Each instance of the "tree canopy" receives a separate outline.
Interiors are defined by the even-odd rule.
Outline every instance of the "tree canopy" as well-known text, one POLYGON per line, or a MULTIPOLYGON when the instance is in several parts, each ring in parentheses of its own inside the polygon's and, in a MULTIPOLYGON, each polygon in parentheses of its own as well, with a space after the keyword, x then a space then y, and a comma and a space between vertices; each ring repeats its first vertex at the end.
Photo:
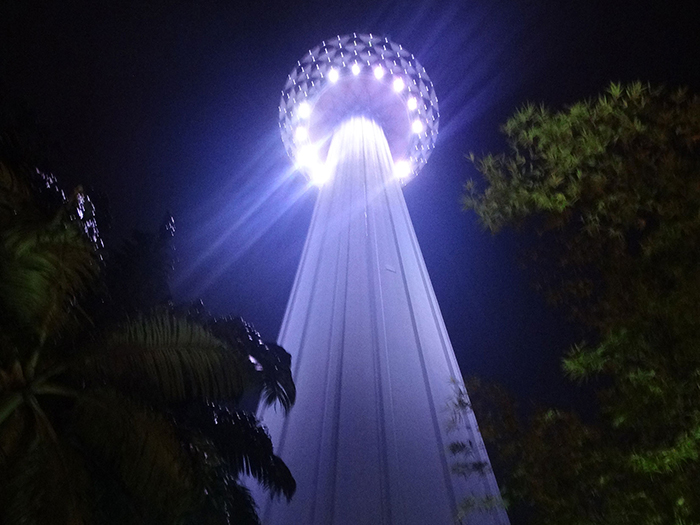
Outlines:
POLYGON ((258 333, 239 318, 214 318, 198 307, 175 306, 168 300, 166 243, 173 223, 167 221, 159 235, 138 234, 122 250, 109 254, 102 246, 91 201, 81 187, 65 197, 55 178, 23 160, 10 135, 0 135, 0 522, 8 524, 201 524, 258 523, 255 504, 238 477, 244 473, 258 480, 274 496, 292 497, 296 482, 282 460, 274 454, 271 440, 254 416, 240 409, 238 403, 245 393, 261 394, 265 404, 279 403, 286 412, 294 403, 295 387, 291 377, 290 356, 280 347, 263 343, 258 333))
POLYGON ((684 89, 670 90, 637 83, 625 86, 612 84, 604 94, 558 111, 530 104, 522 108, 502 127, 510 149, 504 154, 471 157, 484 182, 467 181, 463 205, 477 213, 483 225, 495 233, 508 226, 537 233, 537 240, 528 254, 537 284, 554 304, 567 308, 572 317, 587 327, 591 341, 575 346, 564 359, 564 370, 572 379, 593 381, 599 396, 600 418, 595 424, 585 424, 573 414, 546 410, 533 417, 518 438, 521 452, 511 458, 520 497, 532 504, 539 523, 700 523, 700 499, 695 485, 700 478, 700 199, 700 99, 684 89))

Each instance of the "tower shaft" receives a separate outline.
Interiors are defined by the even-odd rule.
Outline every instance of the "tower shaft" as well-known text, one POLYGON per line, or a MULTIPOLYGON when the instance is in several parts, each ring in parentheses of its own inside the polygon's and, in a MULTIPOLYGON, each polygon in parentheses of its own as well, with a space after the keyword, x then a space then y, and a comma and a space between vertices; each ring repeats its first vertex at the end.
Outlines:
MULTIPOLYGON (((393 175, 393 162, 383 130, 371 120, 355 116, 339 126, 331 141, 327 162, 332 172, 329 182, 321 189, 278 342, 292 354, 294 378, 299 389, 296 404, 286 419, 271 408, 261 414, 274 440, 276 451, 289 466, 297 481, 297 493, 290 504, 260 500, 262 522, 272 525, 381 524, 452 525, 459 501, 468 496, 498 498, 498 489, 490 469, 464 477, 452 473, 453 458, 446 452, 449 442, 460 441, 472 446, 472 461, 489 463, 474 417, 468 413, 458 432, 448 432, 451 402, 455 397, 455 382, 461 385, 461 377, 403 197, 399 181, 393 175)), ((508 524, 506 513, 500 509, 473 512, 465 523, 508 524)))

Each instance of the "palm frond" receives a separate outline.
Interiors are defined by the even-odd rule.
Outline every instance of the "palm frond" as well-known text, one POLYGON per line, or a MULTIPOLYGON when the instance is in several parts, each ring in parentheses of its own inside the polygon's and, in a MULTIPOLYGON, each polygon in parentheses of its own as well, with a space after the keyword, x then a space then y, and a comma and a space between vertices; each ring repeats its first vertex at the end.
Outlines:
POLYGON ((184 522, 194 525, 260 525, 260 520, 257 514, 257 506, 248 488, 237 481, 224 474, 219 481, 218 487, 208 490, 207 497, 196 514, 190 517, 184 522))
POLYGON ((258 387, 262 393, 264 403, 268 406, 278 402, 286 413, 295 402, 296 394, 296 389, 291 372, 291 356, 281 347, 272 343, 264 343, 259 333, 249 324, 240 318, 230 317, 212 319, 208 324, 213 333, 233 347, 244 353, 253 364, 255 372, 254 376, 258 387))
POLYGON ((263 401, 268 407, 277 402, 281 405, 286 414, 296 401, 296 388, 292 377, 291 368, 291 355, 278 345, 267 343, 264 348, 257 349, 258 351, 251 353, 252 357, 260 364, 262 368, 261 372, 263 381, 263 401))
POLYGON ((90 198, 78 187, 68 199, 53 175, 39 170, 31 164, 16 134, 0 133, 0 321, 6 330, 18 323, 35 335, 42 342, 71 315, 76 296, 86 288, 97 271, 95 253, 101 245, 90 198))
POLYGON ((8 525, 87 525, 92 523, 90 509, 85 497, 88 485, 86 471, 80 457, 63 441, 58 439, 42 415, 38 414, 34 421, 37 431, 34 438, 21 450, 16 450, 12 461, 4 464, 0 478, 0 523, 8 525))
POLYGON ((70 222, 62 222, 56 225, 43 222, 18 222, 5 230, 0 238, 0 305, 6 317, 5 322, 16 323, 33 332, 39 344, 70 319, 76 297, 86 290, 98 272, 98 267, 93 247, 83 234, 78 226, 70 222))
MULTIPOLYGON (((0 157, 0 226, 5 227, 13 220, 17 210, 25 207, 27 202, 31 202, 32 198, 32 194, 31 189, 25 178, 18 174, 16 170, 11 168, 8 162, 4 159, 0 157)), ((5 137, 0 134, 0 152, 2 149, 2 144, 5 137)))
POLYGON ((127 391, 140 393, 153 400, 166 402, 196 399, 237 399, 249 383, 249 364, 236 352, 232 350, 205 328, 167 312, 137 318, 128 322, 108 337, 103 345, 74 367, 86 377, 110 382, 127 391))
POLYGON ((0 471, 4 471, 26 454, 33 445, 33 437, 35 428, 34 421, 27 407, 17 407, 0 425, 0 471))
POLYGON ((290 501, 296 490, 296 483, 288 468, 280 458, 274 455, 273 444, 266 430, 253 415, 242 411, 232 411, 222 406, 210 405, 191 412, 188 421, 189 425, 201 432, 214 446, 233 476, 243 474, 254 477, 273 497, 283 495, 290 501))
POLYGON ((259 525, 260 521, 257 514, 257 506, 248 488, 236 481, 232 481, 228 486, 227 500, 227 508, 229 520, 229 524, 235 523, 242 525, 259 525))
POLYGON ((232 471, 221 456, 212 442, 201 434, 195 434, 189 437, 190 451, 195 462, 198 479, 202 481, 203 491, 202 498, 195 511, 184 519, 185 524, 200 525, 261 525, 257 513, 257 506, 248 489, 238 481, 238 474, 232 471))
POLYGON ((97 464, 98 469, 112 471, 119 481, 126 494, 135 501, 149 522, 172 522, 191 509, 199 494, 190 459, 178 438, 172 423, 163 416, 113 391, 107 390, 96 391, 80 398, 75 405, 70 430, 81 447, 97 464))

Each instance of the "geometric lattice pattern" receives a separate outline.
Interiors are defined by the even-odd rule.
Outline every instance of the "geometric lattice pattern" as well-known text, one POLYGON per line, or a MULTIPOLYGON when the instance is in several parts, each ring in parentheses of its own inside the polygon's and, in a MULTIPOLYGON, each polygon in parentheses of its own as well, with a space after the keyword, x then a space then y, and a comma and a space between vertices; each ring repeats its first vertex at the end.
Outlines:
POLYGON ((283 143, 289 156, 295 160, 305 137, 300 137, 295 132, 306 111, 313 107, 320 94, 329 89, 340 76, 356 74, 374 74, 377 80, 385 83, 388 89, 394 89, 407 105, 406 109, 412 121, 419 121, 410 139, 406 157, 410 165, 404 181, 416 174, 424 166, 434 147, 437 135, 439 119, 438 102, 433 85, 425 70, 411 53, 388 39, 370 34, 353 34, 325 41, 308 51, 289 75, 282 94, 279 109, 279 122, 283 143))

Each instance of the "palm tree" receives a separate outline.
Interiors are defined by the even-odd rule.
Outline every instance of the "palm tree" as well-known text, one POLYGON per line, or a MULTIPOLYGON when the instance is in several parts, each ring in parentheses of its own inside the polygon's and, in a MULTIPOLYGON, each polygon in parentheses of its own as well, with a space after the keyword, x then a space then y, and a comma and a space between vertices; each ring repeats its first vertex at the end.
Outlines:
POLYGON ((200 313, 164 306, 114 322, 94 314, 95 305, 109 300, 104 294, 93 300, 101 286, 101 245, 90 200, 79 187, 68 199, 59 190, 54 178, 13 157, 16 149, 8 135, 0 135, 0 522, 10 524, 153 523, 258 523, 253 500, 238 479, 242 472, 257 478, 273 495, 293 496, 295 483, 284 462, 274 455, 269 437, 253 416, 236 409, 244 392, 259 391, 267 404, 278 403, 287 411, 294 402, 295 392, 289 369, 289 356, 279 347, 263 344, 253 329, 239 319, 212 319, 200 313))

